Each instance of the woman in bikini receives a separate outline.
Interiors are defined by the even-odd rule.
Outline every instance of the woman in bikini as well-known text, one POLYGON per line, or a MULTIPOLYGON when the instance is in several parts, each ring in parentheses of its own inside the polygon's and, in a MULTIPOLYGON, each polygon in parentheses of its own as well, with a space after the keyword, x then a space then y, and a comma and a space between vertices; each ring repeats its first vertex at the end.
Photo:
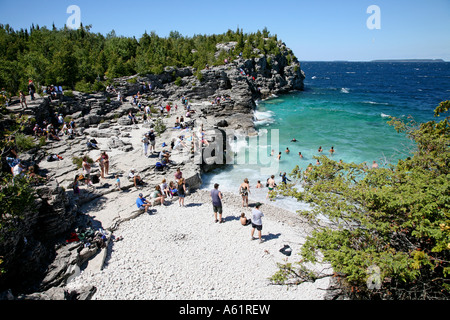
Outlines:
POLYGON ((101 155, 101 156, 103 160, 104 167, 104 171, 105 175, 108 175, 109 173, 109 157, 106 152, 107 151, 103 151, 101 155))
POLYGON ((245 178, 243 183, 240 186, 239 190, 240 194, 242 197, 242 206, 244 207, 246 203, 247 208, 248 206, 248 195, 250 191, 250 189, 249 182, 247 178, 245 178))

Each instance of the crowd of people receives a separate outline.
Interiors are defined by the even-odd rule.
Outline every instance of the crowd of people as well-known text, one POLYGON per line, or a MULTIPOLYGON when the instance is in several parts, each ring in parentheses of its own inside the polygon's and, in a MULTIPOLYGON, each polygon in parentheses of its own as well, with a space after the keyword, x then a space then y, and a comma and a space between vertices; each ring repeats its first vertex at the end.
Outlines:
MULTIPOLYGON (((147 213, 149 208, 157 204, 164 206, 166 205, 166 199, 174 199, 174 197, 178 197, 178 201, 179 207, 185 207, 184 200, 187 194, 188 190, 185 179, 183 176, 180 168, 177 168, 176 172, 174 175, 174 180, 171 180, 168 184, 166 178, 163 178, 159 184, 155 185, 154 190, 149 194, 149 199, 145 198, 143 194, 139 192, 139 196, 136 201, 137 208, 147 213)), ((135 169, 131 169, 129 177, 133 179, 133 181, 140 180, 139 184, 144 185, 147 184, 143 182, 138 173, 136 173, 135 169)))

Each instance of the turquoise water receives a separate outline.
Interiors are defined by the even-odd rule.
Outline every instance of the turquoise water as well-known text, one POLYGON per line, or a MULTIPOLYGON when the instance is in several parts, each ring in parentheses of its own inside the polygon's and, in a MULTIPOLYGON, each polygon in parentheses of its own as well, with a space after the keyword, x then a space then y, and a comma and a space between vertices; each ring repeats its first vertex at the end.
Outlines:
MULTIPOLYGON (((450 63, 369 63, 311 62, 301 64, 306 75, 304 91, 282 96, 259 102, 255 112, 256 126, 260 133, 265 129, 269 132, 269 139, 260 139, 258 146, 239 145, 237 151, 249 154, 261 153, 268 156, 273 148, 276 156, 281 150, 282 154, 279 163, 273 156, 269 165, 264 157, 255 164, 240 164, 231 165, 203 176, 203 187, 209 189, 217 181, 223 191, 231 191, 236 193, 244 178, 248 178, 253 189, 253 199, 264 200, 268 189, 254 190, 257 180, 261 180, 263 184, 270 175, 275 174, 277 183, 281 181, 280 172, 290 172, 297 165, 304 169, 311 163, 315 165, 319 146, 324 149, 322 153, 338 161, 361 163, 366 161, 370 166, 374 159, 381 166, 385 163, 395 163, 411 154, 413 143, 403 134, 397 133, 393 127, 388 125, 389 115, 406 119, 412 115, 418 122, 433 120, 433 111, 440 101, 446 100, 450 95, 450 63), (275 131, 280 138, 272 145, 270 137, 275 131), (329 150, 333 145, 335 152, 331 157, 329 150), (299 158, 298 152, 303 153, 303 159, 299 158), (289 155, 284 152, 287 147, 290 151, 289 155), (298 142, 291 142, 294 137, 298 142)), ((298 204, 290 203, 285 199, 278 204, 289 209, 298 208, 298 204)))

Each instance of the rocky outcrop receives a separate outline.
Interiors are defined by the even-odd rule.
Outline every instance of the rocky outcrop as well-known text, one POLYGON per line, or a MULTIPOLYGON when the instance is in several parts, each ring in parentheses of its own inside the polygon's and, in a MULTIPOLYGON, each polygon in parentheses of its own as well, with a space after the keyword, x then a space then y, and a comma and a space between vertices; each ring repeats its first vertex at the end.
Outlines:
POLYGON ((69 201, 65 190, 54 181, 48 183, 36 188, 37 197, 34 211, 29 208, 24 208, 23 218, 16 221, 14 228, 8 228, 8 232, 2 233, 2 240, 0 243, 0 251, 5 262, 2 267, 8 270, 8 277, 0 277, 0 287, 23 287, 33 286, 39 280, 43 278, 46 271, 45 266, 49 264, 54 258, 55 251, 53 246, 55 239, 60 239, 63 234, 72 226, 76 219, 76 208, 69 201))

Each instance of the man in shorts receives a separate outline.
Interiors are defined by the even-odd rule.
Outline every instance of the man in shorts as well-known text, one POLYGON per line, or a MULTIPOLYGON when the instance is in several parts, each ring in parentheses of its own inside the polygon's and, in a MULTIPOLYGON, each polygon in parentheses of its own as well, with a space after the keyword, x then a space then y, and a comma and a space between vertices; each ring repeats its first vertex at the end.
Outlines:
POLYGON ((138 199, 136 200, 136 204, 139 210, 144 210, 145 214, 148 210, 148 206, 149 208, 151 205, 151 203, 150 203, 144 198, 142 193, 140 193, 138 199))
POLYGON ((222 197, 222 193, 218 190, 219 184, 216 183, 213 190, 211 190, 210 195, 211 195, 213 208, 215 220, 216 224, 219 220, 217 218, 217 214, 219 214, 220 224, 221 223, 223 223, 222 216, 222 201, 221 203, 222 197))
POLYGON ((263 205, 259 202, 255 203, 255 208, 252 209, 252 217, 251 221, 252 225, 251 236, 251 240, 255 240, 254 235, 255 229, 258 230, 259 242, 262 243, 263 241, 261 236, 262 224, 262 219, 261 219, 264 215, 260 210, 260 206, 263 205))

